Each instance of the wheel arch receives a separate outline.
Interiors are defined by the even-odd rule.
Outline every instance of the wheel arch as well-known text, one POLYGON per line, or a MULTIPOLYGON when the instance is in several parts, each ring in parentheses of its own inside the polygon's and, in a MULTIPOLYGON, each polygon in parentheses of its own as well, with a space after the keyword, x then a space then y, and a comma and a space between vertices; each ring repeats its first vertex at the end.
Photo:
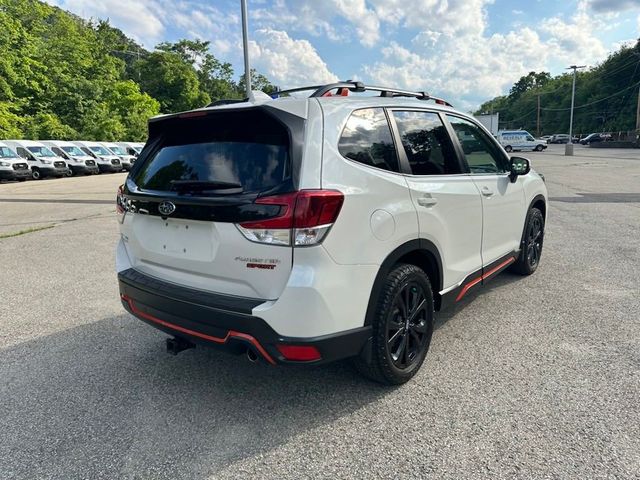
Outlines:
POLYGON ((520 250, 524 244, 525 238, 526 230, 529 220, 529 215, 532 208, 538 208, 542 213, 546 227, 546 217, 547 211, 546 198, 541 194, 537 194, 531 201, 527 210, 527 213, 525 217, 525 221, 523 227, 520 245, 520 250))
POLYGON ((435 244, 428 240, 424 239, 414 239, 403 244, 392 251, 385 259, 380 266, 372 287, 365 318, 365 325, 371 325, 379 295, 385 280, 387 276, 394 266, 400 263, 406 263, 415 265, 425 271, 432 285, 435 308, 438 311, 440 307, 440 297, 439 293, 442 289, 443 279, 442 259, 439 251, 435 244))

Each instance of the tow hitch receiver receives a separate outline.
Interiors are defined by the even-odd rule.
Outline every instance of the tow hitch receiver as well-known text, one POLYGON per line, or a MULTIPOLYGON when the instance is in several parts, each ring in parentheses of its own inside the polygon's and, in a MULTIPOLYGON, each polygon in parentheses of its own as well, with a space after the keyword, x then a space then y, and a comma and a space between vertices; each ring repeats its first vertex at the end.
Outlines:
POLYGON ((176 355, 182 351, 193 348, 195 348, 196 345, 184 339, 177 337, 173 338, 167 338, 166 341, 167 352, 172 355, 176 355))

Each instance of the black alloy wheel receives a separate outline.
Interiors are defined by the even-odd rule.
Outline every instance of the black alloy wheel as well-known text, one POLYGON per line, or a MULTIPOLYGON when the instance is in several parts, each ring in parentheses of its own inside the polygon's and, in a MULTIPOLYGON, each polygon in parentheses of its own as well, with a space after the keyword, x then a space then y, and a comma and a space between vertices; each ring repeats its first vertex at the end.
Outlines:
POLYGON ((529 275, 535 272, 539 265, 542 253, 544 237, 544 216, 538 208, 532 208, 528 214, 522 244, 520 255, 513 266, 512 270, 523 275, 529 275))
POLYGON ((430 344, 433 331, 434 311, 433 294, 429 278, 421 268, 411 264, 397 264, 387 275, 376 299, 376 306, 371 320, 372 334, 369 355, 361 355, 355 359, 355 365, 362 374, 378 382, 389 385, 397 385, 407 382, 417 373, 425 359, 430 344))
POLYGON ((544 232, 543 231, 542 217, 537 215, 532 217, 529 226, 526 240, 527 244, 526 248, 527 254, 527 261, 530 268, 535 269, 539 262, 542 251, 542 244, 544 232))
POLYGON ((399 369, 407 369, 419 358, 422 351, 425 347, 425 342, 428 332, 428 305, 423 287, 416 282, 407 282, 396 295, 391 313, 387 322, 387 347, 393 364, 399 369))

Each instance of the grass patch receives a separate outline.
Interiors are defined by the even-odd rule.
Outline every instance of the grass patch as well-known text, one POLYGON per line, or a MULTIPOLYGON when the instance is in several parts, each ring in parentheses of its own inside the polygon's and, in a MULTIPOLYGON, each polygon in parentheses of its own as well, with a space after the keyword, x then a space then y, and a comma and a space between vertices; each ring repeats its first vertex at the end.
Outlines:
POLYGON ((22 230, 15 232, 4 233, 0 233, 0 239, 11 238, 9 237, 14 237, 30 233, 39 231, 53 228, 56 225, 46 225, 48 226, 35 227, 22 230))

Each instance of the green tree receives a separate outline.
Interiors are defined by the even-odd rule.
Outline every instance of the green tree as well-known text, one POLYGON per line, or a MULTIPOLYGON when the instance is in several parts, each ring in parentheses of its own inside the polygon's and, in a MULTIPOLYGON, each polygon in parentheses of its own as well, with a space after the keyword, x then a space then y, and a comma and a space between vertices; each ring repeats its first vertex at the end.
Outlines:
POLYGON ((142 90, 158 100, 162 112, 166 113, 182 111, 205 106, 211 101, 209 95, 200 90, 200 82, 193 66, 183 60, 179 54, 159 51, 151 53, 139 62, 139 67, 141 74, 141 86, 142 90))
MULTIPOLYGON (((258 73, 255 69, 250 69, 251 87, 252 90, 258 90, 263 92, 269 94, 275 91, 277 87, 271 84, 267 77, 262 74, 258 73)), ((238 86, 239 91, 244 97, 245 87, 246 83, 244 73, 240 79, 238 86)))
POLYGON ((25 135, 29 138, 34 139, 40 139, 65 140, 71 138, 78 138, 78 133, 73 128, 63 123, 55 114, 49 113, 39 113, 34 116, 25 118, 23 130, 25 135))
POLYGON ((11 105, 7 102, 0 102, 0 139, 17 139, 23 137, 23 132, 21 128, 23 122, 22 118, 14 113, 11 105))

